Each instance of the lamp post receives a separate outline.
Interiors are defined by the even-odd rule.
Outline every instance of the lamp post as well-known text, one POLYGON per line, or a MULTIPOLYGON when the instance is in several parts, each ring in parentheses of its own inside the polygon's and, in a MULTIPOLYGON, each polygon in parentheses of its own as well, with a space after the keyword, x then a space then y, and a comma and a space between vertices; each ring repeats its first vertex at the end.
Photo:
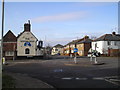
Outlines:
POLYGON ((3 71, 2 67, 3 61, 2 62, 3 56, 3 37, 4 25, 4 0, 2 0, 2 26, 1 30, 2 28, 1 33, 1 52, 0 50, 1 54, 0 57, 1 55, 0 60, 1 60, 0 65, 0 70, 1 68, 0 73, 0 89, 2 89, 2 82, 1 84, 2 80, 2 69, 3 71))
POLYGON ((3 53, 3 38, 4 26, 4 0, 2 0, 2 24, 1 37, 1 61, 2 63, 3 53))

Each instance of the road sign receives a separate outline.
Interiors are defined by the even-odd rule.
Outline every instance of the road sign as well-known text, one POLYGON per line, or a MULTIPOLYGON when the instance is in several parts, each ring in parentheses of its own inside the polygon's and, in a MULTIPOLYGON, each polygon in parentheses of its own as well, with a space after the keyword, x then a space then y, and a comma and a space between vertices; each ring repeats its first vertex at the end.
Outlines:
POLYGON ((77 48, 74 48, 74 53, 79 51, 78 50, 77 48))

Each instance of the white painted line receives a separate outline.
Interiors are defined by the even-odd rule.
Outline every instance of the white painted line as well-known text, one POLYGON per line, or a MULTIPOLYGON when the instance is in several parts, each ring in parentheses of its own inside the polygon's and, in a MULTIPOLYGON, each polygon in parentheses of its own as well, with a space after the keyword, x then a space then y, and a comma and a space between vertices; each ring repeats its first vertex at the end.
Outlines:
POLYGON ((97 80, 104 80, 104 78, 100 77, 95 77, 92 79, 97 80))
POLYGON ((77 78, 79 77, 75 78, 77 80, 87 80, 89 78, 77 78))
POLYGON ((109 79, 112 81, 120 81, 119 79, 109 79))
POLYGON ((116 85, 120 86, 120 84, 117 83, 110 80, 105 79, 105 81, 109 82, 116 85))
POLYGON ((69 77, 64 77, 66 78, 60 78, 66 80, 71 80, 73 78, 69 77))

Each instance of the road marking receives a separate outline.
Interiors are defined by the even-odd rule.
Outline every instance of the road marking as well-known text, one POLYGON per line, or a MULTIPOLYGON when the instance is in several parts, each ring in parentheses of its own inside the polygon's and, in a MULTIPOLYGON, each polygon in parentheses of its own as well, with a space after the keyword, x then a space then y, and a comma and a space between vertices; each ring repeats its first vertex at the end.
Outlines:
POLYGON ((100 77, 95 77, 92 79, 97 80, 104 80, 104 78, 100 77))
POLYGON ((73 78, 71 77, 63 77, 65 78, 60 78, 66 80, 71 80, 73 78))
POLYGON ((120 86, 120 84, 116 82, 110 81, 112 80, 105 79, 105 81, 109 82, 118 86, 120 86))
POLYGON ((87 80, 89 78, 77 78, 79 77, 75 78, 77 80, 87 80))
POLYGON ((63 69, 55 69, 52 71, 57 72, 63 72, 63 69))
POLYGON ((63 65, 74 66, 80 66, 89 67, 89 65, 84 65, 76 63, 78 64, 76 64, 72 63, 74 64, 65 64, 63 65))

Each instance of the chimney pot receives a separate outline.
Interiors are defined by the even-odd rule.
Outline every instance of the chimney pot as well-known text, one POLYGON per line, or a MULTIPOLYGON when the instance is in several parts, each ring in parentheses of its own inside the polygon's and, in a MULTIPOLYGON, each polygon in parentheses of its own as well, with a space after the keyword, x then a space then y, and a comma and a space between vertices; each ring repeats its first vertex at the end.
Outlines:
POLYGON ((112 35, 116 35, 116 32, 112 32, 112 35))

